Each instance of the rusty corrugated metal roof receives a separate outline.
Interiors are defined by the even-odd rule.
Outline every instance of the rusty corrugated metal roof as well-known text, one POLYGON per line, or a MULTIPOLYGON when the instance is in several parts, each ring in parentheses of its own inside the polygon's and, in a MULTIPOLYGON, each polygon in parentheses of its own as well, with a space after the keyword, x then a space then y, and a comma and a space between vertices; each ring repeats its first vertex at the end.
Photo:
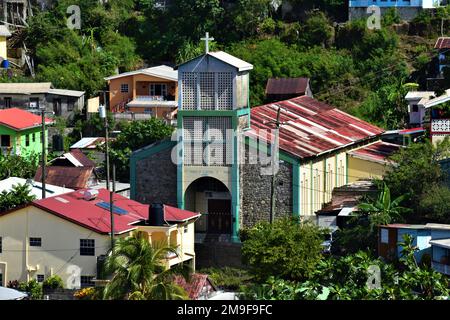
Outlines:
POLYGON ((434 48, 437 49, 450 49, 450 37, 439 37, 438 40, 437 40, 434 48))
POLYGON ((388 164, 392 162, 387 158, 402 148, 400 145, 389 143, 382 141, 378 141, 376 142, 349 152, 347 153, 354 157, 359 159, 366 160, 383 164, 388 164))
POLYGON ((254 138, 258 137, 269 142, 272 138, 272 133, 266 130, 274 129, 277 116, 277 109, 281 108, 280 120, 283 124, 280 129, 279 141, 280 149, 290 154, 299 158, 305 158, 312 157, 348 146, 353 145, 365 139, 373 138, 384 132, 384 130, 348 114, 334 107, 306 96, 300 97, 252 108, 251 113, 251 130, 247 131, 246 135, 254 138), (263 136, 266 131, 268 136, 263 136))
MULTIPOLYGON (((55 166, 50 166, 46 168, 46 182, 50 184, 62 187, 70 188, 76 190, 85 188, 89 187, 88 184, 90 178, 93 173, 94 175, 94 167, 77 167, 55 166)), ((33 180, 40 182, 42 179, 42 169, 43 168, 39 167, 33 180)))
POLYGON ((305 94, 308 86, 309 79, 300 77, 298 78, 272 78, 268 80, 266 87, 266 95, 296 94, 300 96, 305 94))

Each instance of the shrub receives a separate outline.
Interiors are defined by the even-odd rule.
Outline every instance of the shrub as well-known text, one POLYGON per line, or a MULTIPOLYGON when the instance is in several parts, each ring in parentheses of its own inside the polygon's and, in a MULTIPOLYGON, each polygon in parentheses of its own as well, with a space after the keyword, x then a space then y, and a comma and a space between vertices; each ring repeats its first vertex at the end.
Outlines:
POLYGON ((223 268, 209 268, 203 269, 198 272, 202 273, 207 274, 213 283, 213 284, 222 289, 232 290, 236 290, 240 288, 240 286, 250 281, 252 277, 247 270, 240 269, 236 268, 227 267, 223 268))
POLYGON ((38 300, 42 299, 43 293, 42 289, 42 285, 34 279, 28 282, 21 282, 18 286, 18 290, 24 292, 28 293, 31 300, 38 300))
POLYGON ((49 277, 43 282, 43 288, 46 289, 57 289, 62 288, 64 287, 63 282, 63 280, 58 275, 54 275, 49 277))

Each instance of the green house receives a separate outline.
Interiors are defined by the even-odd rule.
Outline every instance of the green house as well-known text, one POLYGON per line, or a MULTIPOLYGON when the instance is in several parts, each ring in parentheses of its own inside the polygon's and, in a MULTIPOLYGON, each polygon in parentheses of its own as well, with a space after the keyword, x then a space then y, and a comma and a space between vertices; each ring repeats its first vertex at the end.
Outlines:
MULTIPOLYGON (((41 123, 42 123, 40 116, 17 108, 0 110, 0 143, 1 153, 4 155, 16 155, 27 156, 33 153, 40 154, 42 153, 41 123)), ((51 124, 53 122, 49 119, 45 119, 47 124, 51 124)), ((46 131, 46 137, 48 136, 47 129, 46 131)))

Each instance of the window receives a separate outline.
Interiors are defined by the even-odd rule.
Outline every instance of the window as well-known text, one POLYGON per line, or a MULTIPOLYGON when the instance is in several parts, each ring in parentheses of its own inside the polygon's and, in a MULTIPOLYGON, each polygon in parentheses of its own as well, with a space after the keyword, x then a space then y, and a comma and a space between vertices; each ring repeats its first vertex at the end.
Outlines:
POLYGON ((39 98, 30 98, 30 108, 33 109, 38 109, 39 107, 39 98))
POLYGON ((10 147, 11 145, 11 137, 8 135, 1 135, 1 147, 10 147))
POLYGON ((382 228, 381 231, 381 243, 387 244, 388 242, 389 244, 389 233, 388 229, 382 228))
POLYGON ((42 245, 42 239, 40 238, 35 238, 31 237, 29 241, 30 242, 30 246, 37 247, 41 247, 42 245))
POLYGON ((129 92, 129 88, 128 84, 121 84, 121 93, 127 93, 129 92))
POLYGON ((36 134, 34 133, 32 133, 32 142, 35 142, 36 140, 36 134))
POLYGON ((416 104, 412 105, 412 112, 418 112, 418 106, 419 105, 416 104))
POLYGON ((167 94, 167 85, 165 84, 151 84, 150 87, 150 95, 153 96, 166 96, 167 94))
POLYGON ((4 108, 6 109, 11 108, 11 106, 12 98, 10 97, 5 97, 4 100, 4 108))
POLYGON ((25 144, 27 147, 30 146, 30 135, 29 134, 25 136, 25 144))
POLYGON ((189 228, 188 228, 187 224, 185 227, 184 225, 184 233, 188 233, 189 228))
POLYGON ((41 274, 37 275, 36 278, 37 282, 41 283, 44 282, 45 276, 41 274))
POLYGON ((94 276, 82 276, 80 277, 81 287, 84 288, 96 286, 95 285, 94 281, 93 283, 94 276))
POLYGON ((80 255, 83 256, 95 256, 95 240, 93 239, 80 239, 80 255))
POLYGON ((0 273, 0 286, 4 286, 3 281, 3 275, 4 274, 0 273))
POLYGON ((2 253, 2 237, 0 237, 0 253, 2 253))

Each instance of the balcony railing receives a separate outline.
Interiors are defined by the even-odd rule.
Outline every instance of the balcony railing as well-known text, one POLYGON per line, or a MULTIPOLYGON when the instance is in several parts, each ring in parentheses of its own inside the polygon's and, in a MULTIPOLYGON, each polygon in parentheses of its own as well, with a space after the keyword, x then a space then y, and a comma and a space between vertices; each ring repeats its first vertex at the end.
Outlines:
POLYGON ((148 95, 150 96, 146 96, 138 95, 140 96, 136 96, 135 100, 140 101, 175 101, 175 99, 174 97, 166 96, 154 96, 148 95))
POLYGON ((431 133, 434 134, 450 134, 450 119, 432 119, 431 122, 431 133))
POLYGON ((450 265, 443 264, 438 262, 432 261, 432 268, 436 271, 438 272, 446 275, 450 275, 450 265))

